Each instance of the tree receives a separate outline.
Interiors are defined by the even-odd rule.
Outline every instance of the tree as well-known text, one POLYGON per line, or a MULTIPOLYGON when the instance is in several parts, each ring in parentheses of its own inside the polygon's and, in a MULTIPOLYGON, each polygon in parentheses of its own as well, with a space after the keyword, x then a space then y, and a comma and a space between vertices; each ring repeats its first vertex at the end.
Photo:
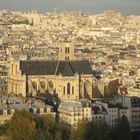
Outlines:
POLYGON ((118 132, 117 130, 118 134, 118 140, 132 140, 132 137, 129 124, 127 117, 123 115, 119 121, 118 124, 118 132))
POLYGON ((56 122, 55 118, 51 115, 43 115, 45 116, 41 116, 37 118, 36 119, 36 124, 37 128, 36 133, 35 140, 39 140, 37 139, 42 140, 62 140, 62 130, 61 125, 57 122, 56 122), (42 135, 44 136, 42 139, 42 135))
POLYGON ((9 128, 8 126, 7 134, 10 140, 32 140, 35 133, 35 122, 32 117, 30 113, 24 110, 20 110, 22 111, 16 111, 13 116, 9 123, 9 128))
POLYGON ((7 123, 0 125, 0 136, 6 135, 7 130, 9 126, 8 121, 7 123))
POLYGON ((49 132, 42 129, 36 129, 36 132, 34 136, 33 140, 48 140, 46 139, 51 140, 53 140, 52 136, 49 134, 51 133, 47 133, 49 132))
POLYGON ((82 53, 88 53, 88 54, 93 52, 89 49, 88 48, 84 48, 82 51, 82 53))
POLYGON ((83 122, 79 121, 76 128, 71 128, 70 133, 69 140, 85 140, 85 128, 86 124, 83 122))
POLYGON ((61 121, 62 133, 62 140, 68 140, 69 139, 70 131, 70 126, 65 124, 62 122, 61 121))
POLYGON ((86 127, 86 140, 109 140, 110 139, 109 136, 109 130, 108 126, 105 122, 101 121, 96 121, 98 122, 89 122, 86 127))

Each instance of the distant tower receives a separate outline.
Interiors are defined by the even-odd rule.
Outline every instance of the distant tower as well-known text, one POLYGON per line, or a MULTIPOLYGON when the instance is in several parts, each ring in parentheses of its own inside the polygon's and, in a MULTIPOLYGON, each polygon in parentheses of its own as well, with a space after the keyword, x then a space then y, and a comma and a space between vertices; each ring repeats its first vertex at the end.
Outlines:
POLYGON ((59 60, 74 60, 74 42, 60 42, 59 45, 59 60))
POLYGON ((54 7, 54 13, 57 13, 57 9, 58 8, 54 7))

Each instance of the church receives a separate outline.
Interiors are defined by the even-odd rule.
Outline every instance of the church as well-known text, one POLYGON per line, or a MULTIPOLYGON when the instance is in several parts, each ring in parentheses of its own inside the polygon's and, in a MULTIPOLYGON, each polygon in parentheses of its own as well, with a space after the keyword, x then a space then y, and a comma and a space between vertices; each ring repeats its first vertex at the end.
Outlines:
POLYGON ((92 99, 93 97, 93 76, 92 69, 88 60, 75 60, 74 57, 74 47, 73 43, 69 42, 63 42, 59 47, 59 59, 57 60, 28 60, 25 58, 14 59, 14 58, 10 59, 9 64, 8 85, 8 94, 12 94, 21 95, 26 98, 30 93, 30 95, 35 96, 39 93, 46 94, 44 93, 57 94, 60 99, 63 100, 78 100, 84 98, 88 98, 92 99))

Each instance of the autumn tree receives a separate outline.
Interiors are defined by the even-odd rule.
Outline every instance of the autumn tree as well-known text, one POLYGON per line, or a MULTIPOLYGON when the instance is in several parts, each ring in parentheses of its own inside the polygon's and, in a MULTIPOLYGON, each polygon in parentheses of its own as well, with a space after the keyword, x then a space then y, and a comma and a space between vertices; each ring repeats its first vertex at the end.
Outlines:
POLYGON ((22 110, 20 111, 16 111, 13 116, 9 123, 9 126, 7 132, 8 138, 11 140, 32 140, 35 133, 35 122, 32 117, 30 113, 29 114, 26 110, 22 110))
POLYGON ((38 140, 36 139, 45 140, 62 140, 62 129, 60 123, 56 122, 56 120, 54 116, 50 115, 43 115, 45 116, 41 116, 37 118, 36 119, 36 134, 35 139, 38 140), (43 135, 43 139, 42 137, 43 135))

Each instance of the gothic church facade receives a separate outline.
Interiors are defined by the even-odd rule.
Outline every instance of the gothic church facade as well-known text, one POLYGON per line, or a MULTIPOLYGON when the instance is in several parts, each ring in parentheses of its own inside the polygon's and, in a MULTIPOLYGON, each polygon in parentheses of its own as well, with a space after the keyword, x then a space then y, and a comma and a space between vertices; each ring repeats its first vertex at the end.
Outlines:
POLYGON ((82 98, 93 98, 93 78, 92 69, 88 60, 74 60, 74 45, 68 42, 65 42, 62 46, 62 43, 59 48, 59 60, 31 60, 11 59, 9 63, 9 67, 8 86, 8 94, 20 94, 25 97, 30 93, 32 96, 36 96, 38 92, 39 93, 45 94, 46 92, 52 94, 57 94, 60 99, 61 97, 61 100, 78 100, 82 98))

